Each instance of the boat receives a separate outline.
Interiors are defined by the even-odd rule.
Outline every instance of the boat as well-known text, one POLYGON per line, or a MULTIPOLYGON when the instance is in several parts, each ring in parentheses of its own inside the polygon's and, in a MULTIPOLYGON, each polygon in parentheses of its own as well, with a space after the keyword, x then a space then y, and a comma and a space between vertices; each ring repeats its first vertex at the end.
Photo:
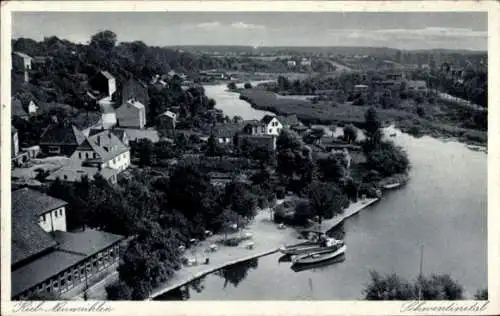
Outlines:
POLYGON ((343 241, 332 238, 326 238, 324 244, 320 241, 315 242, 307 241, 307 242, 289 246, 285 246, 280 248, 280 252, 284 254, 291 255, 300 255, 308 253, 327 251, 332 251, 336 249, 341 245, 343 245, 343 241))
POLYGON ((394 182, 396 183, 392 183, 384 185, 383 188, 386 190, 394 189, 400 187, 401 185, 401 183, 399 182, 394 182))
POLYGON ((293 257, 292 260, 293 264, 296 265, 316 264, 317 263, 326 261, 331 260, 345 253, 347 246, 343 244, 341 246, 337 246, 336 250, 324 250, 310 253, 293 257))
POLYGON ((324 268, 330 267, 332 265, 343 262, 346 260, 345 254, 342 254, 338 256, 331 259, 315 263, 307 264, 293 264, 289 267, 295 272, 299 272, 313 270, 320 270, 324 268))

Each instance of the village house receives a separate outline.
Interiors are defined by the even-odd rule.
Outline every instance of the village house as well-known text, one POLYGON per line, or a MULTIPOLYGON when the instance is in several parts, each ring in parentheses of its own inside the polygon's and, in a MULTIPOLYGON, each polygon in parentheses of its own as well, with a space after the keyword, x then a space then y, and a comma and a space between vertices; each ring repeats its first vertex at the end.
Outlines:
POLYGON ((90 180, 94 180, 97 174, 107 181, 112 184, 116 184, 119 171, 108 167, 103 168, 95 167, 82 166, 82 165, 73 161, 70 164, 58 169, 45 178, 46 181, 54 181, 58 179, 62 181, 69 182, 75 182, 82 181, 85 177, 90 180))
POLYGON ((364 94, 368 92, 369 87, 366 85, 359 84, 354 86, 353 91, 356 94, 364 94))
POLYGON ((425 94, 427 93, 427 86, 426 81, 422 80, 408 80, 405 84, 405 91, 410 93, 425 94))
POLYGON ((212 129, 211 135, 213 135, 217 142, 217 143, 222 144, 233 144, 234 142, 234 138, 237 134, 241 132, 243 128, 243 124, 239 123, 228 123, 224 124, 216 124, 212 129))
POLYGON ((22 52, 16 51, 12 53, 12 63, 15 68, 24 71, 33 69, 32 68, 32 64, 33 58, 27 54, 26 54, 22 52))
POLYGON ((86 140, 85 134, 74 125, 64 124, 53 124, 46 129, 42 134, 40 140, 40 148, 43 153, 50 156, 55 156, 60 155, 71 156, 79 145, 86 140))
POLYGON ((290 115, 288 116, 278 116, 276 117, 278 121, 282 124, 283 128, 288 129, 292 129, 300 126, 304 126, 302 122, 298 119, 297 115, 290 115))
POLYGON ((20 118, 24 120, 28 120, 29 118, 29 114, 24 107, 20 99, 19 99, 15 97, 11 99, 11 116, 20 118))
POLYGON ((245 122, 247 123, 244 129, 244 132, 251 135, 271 135, 278 136, 283 128, 282 123, 278 120, 276 116, 269 115, 265 115, 260 121, 255 120, 245 122))
POLYGON ((70 297, 80 293, 89 282, 110 272, 116 267, 119 259, 119 243, 123 240, 123 236, 92 230, 75 233, 66 232, 66 202, 49 196, 31 189, 23 188, 12 192, 12 236, 11 259, 11 296, 13 300, 26 300, 32 295, 38 293, 51 293, 59 297, 66 294, 73 293, 70 297))
POLYGON ((175 129, 175 127, 177 119, 177 114, 171 111, 165 111, 165 112, 159 115, 157 119, 157 124, 156 124, 158 129, 166 129, 171 130, 175 129))
POLYGON ((98 91, 108 97, 111 97, 116 91, 116 81, 115 77, 110 74, 109 72, 105 71, 100 71, 98 74, 93 77, 90 81, 92 88, 98 91))
POLYGON ((304 67, 311 67, 312 63, 311 60, 304 58, 303 58, 300 63, 301 66, 304 67))
POLYGON ((114 133, 108 130, 91 130, 89 135, 76 149, 70 158, 73 161, 79 162, 81 166, 93 166, 101 169, 110 168, 121 172, 130 166, 130 151, 129 147, 122 143, 114 133))
POLYGON ((296 61, 292 60, 288 60, 287 62, 287 66, 290 68, 296 67, 296 61))
POLYGON ((133 78, 131 78, 125 82, 122 87, 121 94, 121 104, 125 103, 129 100, 134 99, 136 100, 145 106, 146 115, 147 115, 149 103, 149 96, 147 86, 143 83, 133 78))
POLYGON ((137 128, 140 129, 144 128, 146 124, 146 116, 145 107, 142 103, 135 99, 130 99, 122 104, 120 107, 115 110, 117 119, 117 125, 121 127, 137 128))

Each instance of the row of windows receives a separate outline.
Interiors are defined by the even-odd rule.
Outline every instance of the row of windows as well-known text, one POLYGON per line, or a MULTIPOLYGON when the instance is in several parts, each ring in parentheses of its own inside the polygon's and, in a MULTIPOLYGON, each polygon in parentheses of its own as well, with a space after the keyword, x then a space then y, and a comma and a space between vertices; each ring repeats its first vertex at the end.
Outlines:
POLYGON ((58 294, 64 293, 76 286, 82 283, 87 279, 97 273, 105 269, 118 261, 118 246, 114 247, 89 259, 91 261, 66 271, 53 278, 49 279, 28 291, 19 298, 24 299, 34 293, 41 292, 46 292, 58 294))
MULTIPOLYGON (((88 159, 90 158, 89 152, 85 152, 85 158, 88 159)), ((97 153, 93 153, 92 157, 94 158, 92 159, 97 159, 98 157, 97 153)), ((82 152, 80 152, 78 153, 79 159, 82 159, 82 152)))
MULTIPOLYGON (((63 216, 63 210, 62 208, 53 212, 55 215, 55 217, 63 216)), ((47 213, 43 214, 40 218, 40 221, 45 222, 46 220, 46 215, 48 215, 51 213, 47 213)))

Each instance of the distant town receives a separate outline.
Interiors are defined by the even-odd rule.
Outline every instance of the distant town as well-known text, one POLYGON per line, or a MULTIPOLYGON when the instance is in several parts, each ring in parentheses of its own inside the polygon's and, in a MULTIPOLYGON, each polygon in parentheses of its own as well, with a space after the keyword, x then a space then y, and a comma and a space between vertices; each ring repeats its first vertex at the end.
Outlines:
MULTIPOLYGON (((473 151, 487 151, 487 52, 438 50, 411 51, 369 47, 269 47, 215 46, 151 47, 140 41, 118 43, 116 33, 104 31, 94 34, 85 46, 52 36, 40 41, 24 38, 12 39, 11 157, 12 215, 12 300, 136 300, 159 299, 176 291, 185 298, 186 285, 200 280, 198 276, 213 273, 236 285, 246 276, 248 266, 242 274, 218 272, 227 267, 274 253, 293 254, 292 268, 343 257, 345 251, 342 231, 331 237, 330 229, 341 227, 345 220, 383 199, 385 192, 402 188, 411 181, 412 158, 392 140, 400 134, 460 141, 473 151), (317 258, 304 256, 310 249, 279 247, 307 241, 315 246, 317 258)), ((372 272, 373 287, 366 289, 365 299, 465 299, 465 290, 447 275, 420 276, 415 282, 398 279, 407 292, 377 292, 373 289, 386 277, 372 272)), ((486 284, 466 298, 487 299, 486 284)))

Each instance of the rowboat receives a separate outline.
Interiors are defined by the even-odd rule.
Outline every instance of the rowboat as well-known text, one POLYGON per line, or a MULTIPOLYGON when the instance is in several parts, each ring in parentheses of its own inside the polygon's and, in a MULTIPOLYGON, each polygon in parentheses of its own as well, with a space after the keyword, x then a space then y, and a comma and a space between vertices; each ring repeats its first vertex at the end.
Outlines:
POLYGON ((313 264, 333 259, 343 254, 346 250, 346 245, 342 245, 335 250, 326 250, 315 252, 310 253, 303 255, 296 256, 292 258, 293 265, 313 264))
POLYGON ((317 263, 305 264, 292 264, 290 268, 295 272, 299 272, 311 270, 322 269, 338 263, 344 262, 346 259, 345 254, 342 254, 332 259, 323 261, 317 263))
POLYGON ((309 241, 302 243, 289 246, 284 246, 280 248, 280 252, 284 254, 291 255, 300 255, 308 253, 320 252, 325 251, 333 251, 337 249, 339 245, 343 245, 343 241, 331 238, 327 238, 325 243, 319 242, 321 241, 315 242, 309 241))

